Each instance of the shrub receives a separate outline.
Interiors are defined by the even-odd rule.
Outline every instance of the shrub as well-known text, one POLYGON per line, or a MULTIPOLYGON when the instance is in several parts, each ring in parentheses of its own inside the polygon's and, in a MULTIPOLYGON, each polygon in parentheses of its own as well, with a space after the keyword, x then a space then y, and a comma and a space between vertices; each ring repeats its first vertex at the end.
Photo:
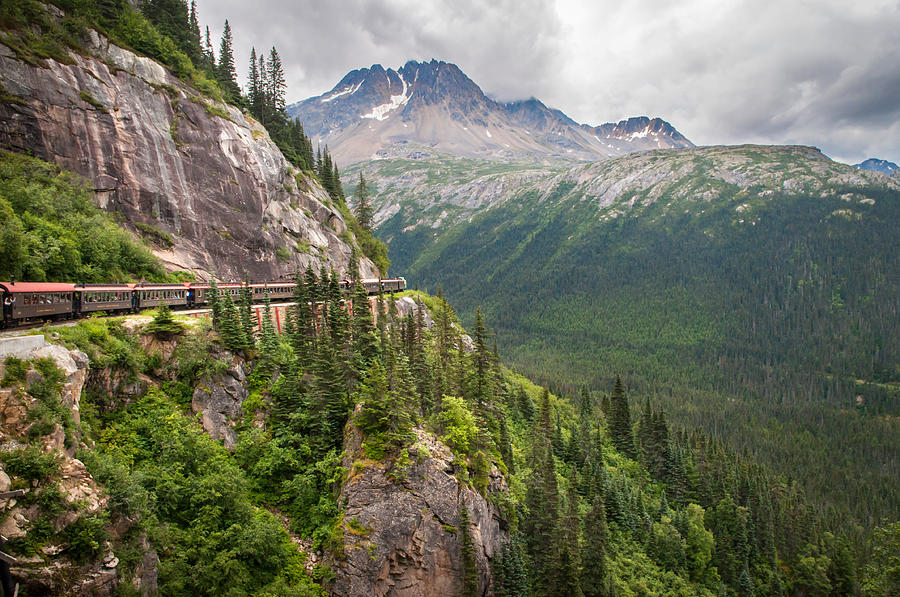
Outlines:
POLYGON ((28 369, 28 361, 20 359, 14 356, 8 355, 4 362, 5 370, 0 386, 7 387, 24 383, 26 378, 26 374, 28 369))
POLYGON ((59 464, 57 455, 53 453, 45 453, 37 445, 31 445, 24 448, 8 452, 0 452, 0 458, 6 466, 6 470, 13 475, 25 478, 31 481, 43 481, 58 471, 59 464))

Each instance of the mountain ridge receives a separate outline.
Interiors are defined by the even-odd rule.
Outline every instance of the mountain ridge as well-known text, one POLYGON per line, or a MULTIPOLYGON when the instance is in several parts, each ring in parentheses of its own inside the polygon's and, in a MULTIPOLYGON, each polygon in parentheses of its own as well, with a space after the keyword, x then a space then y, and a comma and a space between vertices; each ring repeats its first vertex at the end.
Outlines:
POLYGON ((642 150, 694 146, 689 140, 665 120, 640 116, 594 126, 578 123, 558 109, 550 108, 536 98, 502 103, 492 99, 455 64, 434 60, 428 62, 409 61, 396 70, 378 64, 348 72, 329 92, 288 105, 288 114, 300 121, 314 142, 327 146, 338 161, 347 164, 393 155, 410 143, 458 156, 497 159, 522 159, 595 161, 642 150))

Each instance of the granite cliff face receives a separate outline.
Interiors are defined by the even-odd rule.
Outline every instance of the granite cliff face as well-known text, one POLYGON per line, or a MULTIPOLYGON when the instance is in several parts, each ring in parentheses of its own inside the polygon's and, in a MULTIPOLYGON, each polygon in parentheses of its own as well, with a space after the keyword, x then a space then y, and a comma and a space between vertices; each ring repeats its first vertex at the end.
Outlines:
MULTIPOLYGON (((365 460, 361 453, 362 438, 358 429, 351 423, 345 433, 345 466, 350 473, 342 487, 340 499, 344 515, 343 552, 330 563, 336 577, 328 588, 332 594, 348 597, 435 597, 458 594, 461 590, 460 521, 461 508, 467 508, 478 570, 478 595, 492 595, 489 562, 508 539, 508 531, 497 506, 455 476, 454 456, 448 447, 423 429, 416 429, 417 442, 409 448, 411 462, 403 466, 394 462, 365 460)), ((491 475, 487 493, 506 492, 505 481, 495 468, 491 475)))
MULTIPOLYGON (((0 84, 4 87, 0 104, 0 144, 15 151, 28 152, 83 175, 93 186, 99 205, 122 216, 124 224, 135 229, 136 223, 156 246, 155 252, 170 269, 190 269, 203 279, 213 270, 219 278, 240 278, 246 272, 254 279, 271 279, 287 276, 310 263, 344 271, 349 263, 350 247, 341 237, 347 226, 317 181, 290 166, 261 125, 233 107, 205 98, 154 61, 118 47, 91 31, 83 54, 72 54, 70 65, 47 59, 36 67, 18 58, 14 50, 0 43, 0 84)), ((374 265, 365 258, 360 266, 364 277, 377 275, 374 265)))

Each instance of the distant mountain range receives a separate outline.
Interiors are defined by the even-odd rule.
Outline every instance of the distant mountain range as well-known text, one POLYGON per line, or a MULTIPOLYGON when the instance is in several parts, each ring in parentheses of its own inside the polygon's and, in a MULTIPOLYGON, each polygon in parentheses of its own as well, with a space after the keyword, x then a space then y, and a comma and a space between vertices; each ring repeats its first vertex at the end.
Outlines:
POLYGON ((854 168, 878 172, 891 176, 896 176, 900 175, 900 167, 895 163, 880 159, 874 158, 870 158, 860 163, 854 165, 854 168))
POLYGON ((423 149, 465 157, 593 160, 610 158, 641 150, 692 147, 692 143, 670 124, 658 118, 638 117, 597 126, 577 123, 562 112, 548 107, 537 99, 500 103, 490 98, 454 64, 433 60, 429 62, 408 62, 397 71, 377 65, 349 72, 330 92, 289 105, 287 114, 300 120, 314 144, 328 145, 333 156, 342 165, 386 157, 413 157, 423 149))

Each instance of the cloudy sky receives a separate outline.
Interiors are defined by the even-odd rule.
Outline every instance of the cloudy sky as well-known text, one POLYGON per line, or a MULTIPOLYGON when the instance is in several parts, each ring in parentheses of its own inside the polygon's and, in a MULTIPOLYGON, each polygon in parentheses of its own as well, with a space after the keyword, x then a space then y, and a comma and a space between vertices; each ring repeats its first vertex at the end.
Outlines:
POLYGON ((197 0, 201 23, 210 27, 216 49, 224 20, 230 19, 239 74, 245 76, 250 46, 267 49, 275 45, 285 61, 289 102, 329 91, 348 71, 377 63, 396 69, 408 60, 443 60, 455 63, 488 94, 502 101, 534 96, 581 122, 595 125, 637 115, 658 116, 670 122, 696 144, 794 143, 818 146, 835 160, 854 163, 871 156, 900 162, 900 0, 614 0, 197 0))

